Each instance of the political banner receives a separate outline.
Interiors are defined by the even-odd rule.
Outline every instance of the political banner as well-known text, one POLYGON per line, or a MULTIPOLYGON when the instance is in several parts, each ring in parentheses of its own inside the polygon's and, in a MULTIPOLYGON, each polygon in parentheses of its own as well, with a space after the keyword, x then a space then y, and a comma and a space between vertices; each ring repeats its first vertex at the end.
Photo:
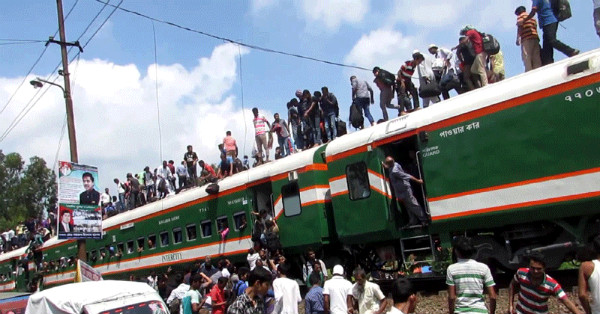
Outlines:
POLYGON ((98 180, 98 172, 96 167, 78 164, 64 161, 59 161, 58 196, 59 210, 57 222, 58 239, 102 239, 102 215, 100 203, 100 195, 96 183, 98 180))
POLYGON ((78 259, 77 263, 77 267, 75 279, 75 282, 98 281, 103 280, 101 273, 88 264, 78 259))

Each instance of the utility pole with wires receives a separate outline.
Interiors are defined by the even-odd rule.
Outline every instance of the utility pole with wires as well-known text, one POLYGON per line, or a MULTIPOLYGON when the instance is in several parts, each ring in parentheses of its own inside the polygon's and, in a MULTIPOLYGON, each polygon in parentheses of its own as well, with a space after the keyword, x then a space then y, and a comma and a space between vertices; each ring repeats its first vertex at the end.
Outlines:
MULTIPOLYGON (((46 44, 54 43, 59 44, 61 48, 62 62, 63 70, 58 72, 64 77, 64 95, 66 106, 67 121, 70 149, 70 158, 72 163, 78 163, 78 155, 74 119, 73 104, 71 96, 70 75, 68 68, 68 59, 67 46, 77 46, 81 52, 84 52, 78 41, 74 43, 67 43, 66 38, 63 11, 62 0, 57 0, 57 8, 59 29, 60 41, 56 41, 52 36, 46 44)), ((86 261, 87 257, 86 250, 86 239, 78 239, 78 258, 83 261, 86 261)))

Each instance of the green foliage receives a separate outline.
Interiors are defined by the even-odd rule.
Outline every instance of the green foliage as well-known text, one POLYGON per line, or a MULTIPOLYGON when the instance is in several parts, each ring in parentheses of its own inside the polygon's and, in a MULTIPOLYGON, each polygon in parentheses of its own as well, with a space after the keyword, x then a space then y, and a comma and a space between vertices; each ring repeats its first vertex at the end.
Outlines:
POLYGON ((42 213, 43 209, 51 209, 55 208, 57 201, 57 194, 56 177, 52 170, 47 167, 46 163, 43 159, 36 156, 29 159, 29 164, 25 167, 25 162, 19 153, 10 153, 5 156, 0 149, 0 229, 14 228, 18 223, 23 221, 28 217, 38 217, 42 213))

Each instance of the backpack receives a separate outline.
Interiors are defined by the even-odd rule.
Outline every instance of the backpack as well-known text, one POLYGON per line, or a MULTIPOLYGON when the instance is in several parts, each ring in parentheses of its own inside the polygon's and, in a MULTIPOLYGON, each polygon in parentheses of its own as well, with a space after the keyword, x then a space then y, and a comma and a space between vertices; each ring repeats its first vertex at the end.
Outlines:
POLYGON ((553 13, 560 23, 561 22, 565 20, 570 18, 572 16, 570 4, 568 0, 551 0, 550 3, 553 13))
POLYGON ((266 242, 266 247, 269 252, 274 252, 280 249, 282 249, 282 247, 278 234, 275 232, 270 231, 265 234, 266 242))
POLYGON ((480 33, 483 43, 483 48, 487 55, 493 55, 497 54, 500 50, 500 45, 498 41, 491 34, 481 33, 480 33))
POLYGON ((208 194, 213 195, 218 194, 219 190, 219 185, 215 183, 212 183, 207 186, 206 191, 208 194))
POLYGON ((389 86, 391 86, 395 85, 396 79, 395 75, 385 70, 381 69, 379 71, 379 77, 383 83, 389 86))
POLYGON ((171 314, 178 314, 180 313, 181 299, 177 298, 174 298, 169 305, 169 310, 171 314))
POLYGON ((360 109, 354 101, 350 108, 350 122, 353 127, 357 129, 363 126, 364 120, 364 118, 360 109))

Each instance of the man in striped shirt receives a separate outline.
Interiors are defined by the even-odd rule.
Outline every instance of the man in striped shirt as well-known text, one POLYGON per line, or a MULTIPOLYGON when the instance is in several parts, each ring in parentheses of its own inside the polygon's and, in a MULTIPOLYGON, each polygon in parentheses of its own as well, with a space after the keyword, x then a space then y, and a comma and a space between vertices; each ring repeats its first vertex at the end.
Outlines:
POLYGON ((415 110, 419 108, 419 97, 418 92, 412 81, 412 77, 414 73, 417 68, 424 60, 424 56, 419 52, 415 52, 412 56, 412 60, 407 61, 403 64, 398 72, 397 79, 398 93, 398 100, 399 104, 404 103, 404 99, 406 99, 411 95, 413 104, 413 108, 410 108, 410 103, 406 103, 404 104, 406 111, 410 111, 415 110))
POLYGON ((494 289, 495 283, 488 266, 484 264, 471 259, 475 249, 470 239, 465 237, 458 237, 454 244, 454 251, 457 257, 458 261, 448 267, 447 272, 448 298, 449 314, 460 313, 487 313, 494 314, 496 309, 496 293, 494 289), (489 311, 486 307, 483 292, 485 286, 489 296, 489 311))
POLYGON ((516 45, 521 46, 522 58, 526 72, 537 68, 541 67, 541 56, 539 40, 539 36, 537 30, 537 21, 534 19, 525 20, 528 15, 524 6, 519 6, 515 11, 517 18, 517 30, 518 28, 516 45))
POLYGON ((510 313, 525 314, 544 314, 548 313, 548 300, 551 295, 556 296, 573 314, 583 314, 572 301, 570 301, 560 285, 557 281, 545 273, 545 264, 543 254, 535 252, 529 256, 529 268, 519 268, 509 286, 509 307, 510 313), (514 306, 514 293, 519 292, 516 306, 514 306))

